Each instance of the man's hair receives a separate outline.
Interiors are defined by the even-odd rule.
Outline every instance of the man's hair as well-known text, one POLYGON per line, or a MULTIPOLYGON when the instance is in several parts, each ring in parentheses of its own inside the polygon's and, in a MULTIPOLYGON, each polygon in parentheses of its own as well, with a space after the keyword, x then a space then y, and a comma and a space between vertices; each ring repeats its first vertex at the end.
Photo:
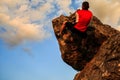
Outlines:
POLYGON ((87 10, 88 10, 89 6, 89 3, 86 1, 85 0, 82 4, 82 9, 87 10))

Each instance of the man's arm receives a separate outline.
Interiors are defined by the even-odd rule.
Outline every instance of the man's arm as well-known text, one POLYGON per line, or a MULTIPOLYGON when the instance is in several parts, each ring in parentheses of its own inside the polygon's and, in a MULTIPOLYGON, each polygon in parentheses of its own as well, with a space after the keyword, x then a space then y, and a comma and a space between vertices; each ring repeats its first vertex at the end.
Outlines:
POLYGON ((79 16, 77 12, 75 13, 76 17, 76 24, 78 22, 79 18, 79 16))
POLYGON ((65 25, 67 21, 64 21, 62 25, 60 30, 60 34, 62 34, 62 32, 65 27, 65 25))

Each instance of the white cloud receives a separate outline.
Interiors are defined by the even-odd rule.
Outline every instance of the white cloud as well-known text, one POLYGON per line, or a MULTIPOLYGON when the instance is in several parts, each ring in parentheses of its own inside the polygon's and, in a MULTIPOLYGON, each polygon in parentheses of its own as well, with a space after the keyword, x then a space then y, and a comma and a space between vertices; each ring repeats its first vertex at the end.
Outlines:
POLYGON ((17 45, 27 40, 28 41, 35 40, 39 41, 44 40, 44 39, 49 37, 50 33, 51 32, 47 31, 50 27, 51 23, 51 20, 56 16, 58 16, 62 14, 63 13, 68 13, 72 11, 73 9, 72 10, 70 6, 71 4, 71 0, 30 0, 32 1, 26 0, 1 0, 0 3, 0 30, 1 31, 0 34, 0 38, 4 40, 9 44, 15 46, 13 45, 17 45), (2 32, 3 27, 5 31, 3 31, 2 32))
POLYGON ((30 22, 32 21, 30 20, 38 20, 41 21, 42 19, 40 20, 40 18, 42 18, 44 19, 45 16, 44 11, 44 9, 42 14, 39 12, 41 11, 42 13, 42 10, 37 11, 38 10, 32 10, 29 6, 29 4, 23 3, 19 3, 19 7, 17 7, 18 5, 16 4, 22 0, 3 0, 5 1, 1 1, 0 4, 3 4, 0 7, 0 19, 1 17, 0 22, 0 29, 3 28, 5 29, 5 32, 3 32, 0 34, 0 38, 1 38, 9 44, 13 46, 16 45, 17 45, 25 41, 25 40, 29 40, 32 41, 30 40, 40 41, 48 37, 49 35, 49 33, 44 29, 44 25, 39 23, 38 24, 30 22), (40 14, 41 16, 44 15, 44 17, 38 17, 40 14), (8 9, 9 7, 10 5, 10 9, 8 9), (4 11, 1 9, 5 9, 4 11))
POLYGON ((66 12, 67 13, 71 12, 70 6, 71 2, 71 0, 58 0, 57 3, 60 7, 60 8, 66 12))
POLYGON ((4 39, 5 41, 11 45, 13 45, 13 46, 18 44, 24 41, 25 40, 41 40, 45 38, 45 36, 46 38, 48 34, 46 33, 45 32, 42 26, 41 28, 40 26, 35 24, 29 23, 29 18, 23 18, 17 17, 13 19, 10 19, 10 16, 4 14, 0 14, 0 16, 2 19, 0 21, 0 26, 3 26, 4 24, 4 29, 6 30, 5 32, 0 34, 0 38, 4 39))
POLYGON ((103 23, 111 25, 112 27, 116 27, 120 25, 117 24, 119 24, 120 14, 120 0, 98 0, 92 1, 94 0, 89 0, 91 9, 93 11, 94 15, 98 17, 103 23))

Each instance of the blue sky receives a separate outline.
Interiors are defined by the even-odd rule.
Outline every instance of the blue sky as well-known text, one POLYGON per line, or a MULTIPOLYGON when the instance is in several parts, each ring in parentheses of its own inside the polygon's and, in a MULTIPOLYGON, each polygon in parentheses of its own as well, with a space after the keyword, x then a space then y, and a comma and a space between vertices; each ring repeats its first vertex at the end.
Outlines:
MULTIPOLYGON (((77 72, 71 68, 71 67, 64 63, 61 57, 58 43, 55 37, 52 26, 52 19, 62 14, 67 15, 69 15, 69 12, 73 12, 77 9, 81 7, 81 2, 85 0, 1 0, 0 3, 0 80, 73 80, 74 77, 77 72)), ((119 16, 120 10, 120 1, 118 0, 110 0, 112 1, 104 0, 103 1, 97 0, 93 2, 93 0, 88 0, 90 3, 91 8, 90 8, 93 13, 105 23, 114 26, 114 28, 119 29, 120 29, 120 14, 119 16), (114 6, 109 7, 107 6, 109 5, 113 5, 114 6)))
POLYGON ((29 44, 26 46, 31 46, 31 55, 23 51, 22 47, 26 47, 22 45, 20 45, 11 49, 7 48, 1 42, 2 46, 0 46, 1 51, 0 54, 0 66, 1 64, 0 71, 0 80, 42 80, 40 79, 47 80, 56 80, 67 79, 72 80, 74 75, 75 75, 76 71, 75 71, 70 67, 63 62, 61 58, 59 48, 56 40, 55 37, 52 38, 39 43, 38 42, 36 43, 29 44))

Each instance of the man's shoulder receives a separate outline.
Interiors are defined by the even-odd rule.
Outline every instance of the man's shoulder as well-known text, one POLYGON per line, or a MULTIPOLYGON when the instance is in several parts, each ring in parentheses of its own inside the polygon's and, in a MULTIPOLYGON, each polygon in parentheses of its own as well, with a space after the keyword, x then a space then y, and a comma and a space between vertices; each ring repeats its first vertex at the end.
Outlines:
POLYGON ((77 9, 76 12, 80 12, 81 10, 82 9, 77 9))
POLYGON ((78 9, 75 11, 81 11, 83 9, 78 9))
POLYGON ((92 11, 88 10, 89 13, 92 14, 93 14, 92 11))

